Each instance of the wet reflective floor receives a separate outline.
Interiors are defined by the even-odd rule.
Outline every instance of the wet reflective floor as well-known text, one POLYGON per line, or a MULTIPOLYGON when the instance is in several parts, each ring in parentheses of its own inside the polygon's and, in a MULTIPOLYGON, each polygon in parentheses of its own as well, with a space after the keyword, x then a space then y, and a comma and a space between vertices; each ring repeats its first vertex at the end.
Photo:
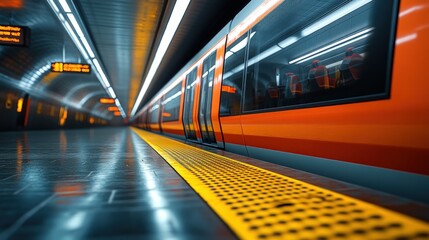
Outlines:
POLYGON ((103 128, 93 129, 50 131, 14 132, 0 133, 0 239, 54 239, 83 238, 174 239, 236 239, 228 228, 206 204, 168 164, 129 128, 103 128))

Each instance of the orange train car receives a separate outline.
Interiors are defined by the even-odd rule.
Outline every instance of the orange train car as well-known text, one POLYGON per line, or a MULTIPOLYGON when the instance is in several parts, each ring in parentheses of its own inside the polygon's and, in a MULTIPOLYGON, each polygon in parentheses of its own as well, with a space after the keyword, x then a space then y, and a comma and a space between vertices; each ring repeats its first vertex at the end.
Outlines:
POLYGON ((151 100, 147 103, 133 120, 134 125, 169 136, 216 147, 237 153, 365 186, 429 203, 429 113, 429 101, 425 98, 429 87, 427 76, 429 45, 429 3, 424 0, 391 1, 357 0, 301 1, 253 0, 151 100))

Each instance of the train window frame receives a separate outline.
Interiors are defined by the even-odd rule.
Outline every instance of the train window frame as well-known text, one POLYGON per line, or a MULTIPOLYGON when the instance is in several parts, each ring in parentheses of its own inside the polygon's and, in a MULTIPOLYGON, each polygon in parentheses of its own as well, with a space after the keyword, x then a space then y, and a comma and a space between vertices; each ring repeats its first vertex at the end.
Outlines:
MULTIPOLYGON (((249 64, 252 40, 250 40, 246 47, 248 53, 245 58, 243 77, 243 93, 241 97, 241 114, 248 114, 279 111, 328 106, 354 103, 378 100, 389 99, 391 94, 391 83, 392 79, 393 63, 395 44, 395 39, 397 28, 399 5, 399 0, 392 0, 387 8, 386 14, 387 18, 377 19, 373 19, 375 28, 376 26, 378 31, 374 31, 374 35, 373 39, 383 39, 381 40, 372 40, 370 48, 377 53, 377 59, 382 59, 382 68, 375 74, 371 75, 372 73, 368 74, 373 79, 382 78, 376 83, 381 92, 372 93, 371 90, 367 90, 369 93, 362 91, 364 93, 356 96, 340 96, 332 99, 318 100, 289 105, 270 107, 255 109, 246 109, 247 94, 249 81, 249 64), (382 50, 378 51, 377 47, 382 46, 382 50), (377 52, 373 50, 377 48, 377 52), (381 57, 378 56, 381 52, 381 57)), ((248 33, 252 32, 254 28, 258 26, 265 18, 249 29, 248 33)), ((372 59, 366 64, 370 65, 372 63, 377 62, 377 60, 372 59)), ((380 3, 372 2, 375 4, 375 8, 380 8, 380 3)), ((276 10, 275 10, 266 17, 275 14, 276 10)), ((283 32, 283 37, 287 40, 288 35, 285 36, 283 32)), ((228 115, 220 115, 223 116, 232 116, 233 114, 228 115)), ((373 68, 369 68, 368 73, 373 68)))
POLYGON ((234 116, 239 115, 243 113, 243 92, 245 84, 246 78, 247 55, 249 39, 251 39, 253 35, 248 31, 246 31, 233 42, 230 45, 226 46, 224 58, 224 62, 222 78, 220 99, 219 112, 219 117, 234 116), (237 60, 232 62, 233 67, 230 67, 227 64, 228 59, 233 59, 230 57, 235 57, 238 56, 237 60), (231 79, 230 85, 227 85, 226 82, 229 78, 235 76, 235 79, 231 79), (231 103, 235 104, 238 103, 238 107, 236 106, 232 112, 231 103), (229 74, 228 70, 230 68, 233 73, 229 74), (224 112, 224 109, 228 109, 228 112, 224 112), (243 69, 239 69, 242 65, 243 69), (230 95, 237 93, 238 95, 230 95), (240 82, 235 81, 239 79, 240 82), (228 95, 225 93, 231 93, 228 95), (239 98, 234 99, 237 96, 239 98), (235 71, 236 69, 240 70, 235 71), (235 85, 235 87, 231 85, 235 85), (225 107, 223 106, 228 105, 225 107))
POLYGON ((181 95, 182 97, 183 92, 182 91, 182 85, 180 81, 176 86, 172 87, 164 96, 163 102, 162 100, 161 102, 162 110, 161 119, 162 117, 162 122, 175 122, 179 121, 180 117, 181 95), (177 114, 170 116, 173 118, 166 120, 167 119, 164 119, 168 117, 164 116, 165 107, 167 104, 174 103, 173 100, 177 99, 178 104, 177 109, 177 114), (181 92, 180 93, 180 94, 177 93, 181 92))
POLYGON ((160 110, 161 106, 160 101, 159 99, 152 104, 151 104, 149 109, 148 110, 148 115, 149 113, 148 119, 148 123, 150 124, 154 124, 159 123, 161 113, 160 115, 160 110), (152 121, 153 120, 154 120, 154 111, 156 114, 156 119, 158 120, 152 121))

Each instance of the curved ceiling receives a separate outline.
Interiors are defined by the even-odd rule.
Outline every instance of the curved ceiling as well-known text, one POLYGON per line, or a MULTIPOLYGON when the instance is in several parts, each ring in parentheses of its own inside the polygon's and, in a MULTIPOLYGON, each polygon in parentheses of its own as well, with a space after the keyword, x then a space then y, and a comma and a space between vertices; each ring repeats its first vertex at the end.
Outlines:
MULTIPOLYGON (((32 94, 59 101, 63 104, 86 111, 105 118, 112 118, 111 113, 106 111, 107 107, 98 103, 99 97, 108 97, 93 70, 91 74, 63 73, 50 73, 50 63, 59 61, 79 63, 85 61, 46 0, 21 0, 23 5, 12 8, 0 8, 0 25, 13 25, 26 26, 31 29, 31 42, 29 47, 15 47, 0 45, 0 82, 16 87, 32 94)), ((114 90, 125 111, 129 113, 141 87, 144 76, 150 63, 174 5, 175 0, 117 0, 113 1, 99 0, 66 0, 73 2, 86 29, 114 90)), ((221 0, 192 0, 155 76, 153 83, 143 101, 147 101, 158 90, 183 66, 250 0, 237 0, 233 1, 221 0)))

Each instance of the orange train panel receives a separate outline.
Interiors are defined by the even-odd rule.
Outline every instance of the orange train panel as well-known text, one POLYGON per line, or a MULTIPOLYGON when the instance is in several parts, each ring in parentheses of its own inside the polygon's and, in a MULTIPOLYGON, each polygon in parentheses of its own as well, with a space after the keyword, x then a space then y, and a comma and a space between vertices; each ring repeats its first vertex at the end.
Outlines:
POLYGON ((160 132, 159 124, 157 123, 148 123, 148 127, 150 130, 160 132))
POLYGON ((221 117, 220 120, 222 124, 222 127, 223 135, 225 143, 230 143, 240 145, 245 145, 242 128, 241 125, 241 116, 229 116, 227 117, 221 117))
MULTIPOLYGON (((220 40, 222 44, 218 47, 216 55, 216 62, 215 75, 213 87, 212 112, 211 114, 214 133, 217 142, 223 142, 223 138, 222 133, 219 117, 220 104, 220 100, 222 84, 223 65, 224 61, 225 49, 225 44, 226 38, 220 40)), ((224 147, 219 145, 218 145, 220 147, 224 147)))
POLYGON ((162 125, 162 129, 164 133, 174 134, 175 135, 184 136, 183 123, 182 125, 181 121, 173 121, 171 122, 163 122, 162 125))
POLYGON ((429 175, 429 102, 422 97, 426 96, 429 85, 426 66, 429 66, 429 58, 423 54, 429 52, 429 26, 426 21, 422 21, 429 13, 429 2, 422 0, 401 1, 400 12, 408 12, 399 17, 392 80, 391 95, 390 99, 339 105, 284 111, 246 115, 242 116, 242 125, 246 143, 252 146, 322 157, 363 164, 429 175), (419 10, 410 12, 410 8, 419 10))

